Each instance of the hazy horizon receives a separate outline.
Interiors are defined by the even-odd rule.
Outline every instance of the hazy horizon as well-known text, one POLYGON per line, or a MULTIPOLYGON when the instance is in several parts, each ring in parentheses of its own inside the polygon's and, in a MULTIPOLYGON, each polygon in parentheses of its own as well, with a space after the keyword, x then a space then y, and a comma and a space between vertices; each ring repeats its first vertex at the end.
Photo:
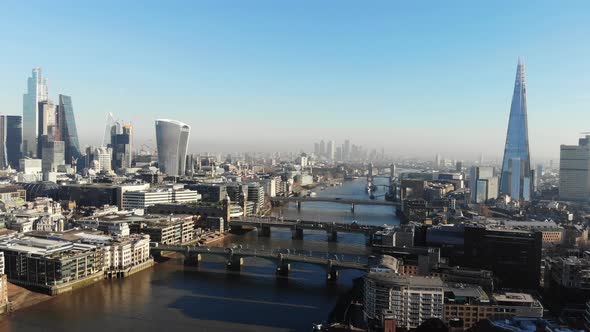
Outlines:
POLYGON ((146 143, 155 149, 154 121, 158 118, 173 118, 192 125, 189 151, 313 151, 313 141, 335 140, 338 146, 346 139, 368 148, 384 149, 387 155, 410 155, 430 159, 437 153, 449 158, 477 159, 481 152, 488 161, 502 156, 518 56, 526 63, 529 136, 532 160, 559 159, 559 144, 575 144, 581 132, 590 130, 586 122, 590 101, 587 91, 590 81, 590 46, 584 43, 590 27, 585 15, 590 7, 585 1, 518 3, 503 1, 488 3, 451 1, 443 8, 414 3, 332 1, 287 3, 270 1, 234 2, 125 2, 83 3, 30 1, 5 4, 0 25, 4 51, 1 65, 0 96, 2 114, 22 114, 22 98, 32 67, 40 66, 48 80, 50 98, 55 102, 59 93, 72 96, 81 145, 98 145, 102 139, 107 112, 134 126, 136 148, 146 143), (36 26, 33 22, 47 22, 36 26))

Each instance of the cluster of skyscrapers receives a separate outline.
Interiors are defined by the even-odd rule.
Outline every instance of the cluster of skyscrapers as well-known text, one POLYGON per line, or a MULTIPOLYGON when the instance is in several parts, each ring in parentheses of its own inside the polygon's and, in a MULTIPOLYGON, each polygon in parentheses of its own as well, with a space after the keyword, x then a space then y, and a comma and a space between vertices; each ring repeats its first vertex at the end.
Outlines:
MULTIPOLYGON (((23 97, 23 115, 0 115, 0 168, 22 169, 21 162, 37 161, 41 166, 43 172, 61 172, 68 169, 80 170, 85 168, 108 172, 133 167, 133 126, 115 120, 110 113, 101 147, 81 151, 71 96, 59 94, 56 105, 49 97, 47 81, 40 68, 35 68, 27 81, 27 90, 23 97)), ((494 169, 481 164, 470 170, 472 201, 483 202, 500 194, 510 195, 515 200, 530 201, 538 175, 532 168, 529 147, 527 116, 527 96, 524 64, 519 60, 517 67, 501 171, 495 174, 494 169)), ((565 200, 589 200, 590 193, 590 136, 586 136, 576 145, 561 145, 559 197, 565 200)), ((185 174, 190 125, 174 120, 160 119, 155 121, 159 168, 165 174, 176 176, 185 174)), ((378 160, 379 156, 376 150, 370 152, 346 140, 338 146, 334 140, 322 140, 314 144, 314 156, 330 162, 349 161, 378 160)), ((437 154, 437 165, 440 159, 437 154)))
POLYGON ((50 172, 55 172, 59 166, 74 163, 81 156, 71 97, 64 95, 59 95, 57 105, 50 100, 48 94, 47 81, 42 75, 41 68, 35 68, 28 80, 27 91, 23 96, 23 115, 0 115, 0 166, 5 167, 20 168, 19 162, 21 158, 32 158, 41 159, 43 171, 50 172))
POLYGON ((351 144, 350 140, 346 139, 342 145, 337 146, 334 140, 330 140, 326 141, 324 140, 314 143, 314 155, 319 158, 334 162, 339 161, 354 161, 375 160, 384 159, 384 153, 383 148, 380 155, 378 154, 376 149, 369 151, 359 145, 351 144))
MULTIPOLYGON (((41 172, 64 172, 91 169, 98 172, 109 172, 113 170, 127 169, 133 166, 133 126, 114 119, 113 115, 109 113, 102 146, 96 147, 88 147, 82 152, 79 141, 71 96, 59 94, 58 103, 54 104, 49 97, 47 81, 42 74, 41 68, 34 68, 27 82, 27 90, 23 97, 23 115, 0 115, 0 168, 10 168, 22 170, 25 166, 20 163, 28 165, 41 165, 41 172)), ((161 172, 171 175, 184 175, 185 171, 190 126, 174 120, 156 120, 156 134, 161 172)))

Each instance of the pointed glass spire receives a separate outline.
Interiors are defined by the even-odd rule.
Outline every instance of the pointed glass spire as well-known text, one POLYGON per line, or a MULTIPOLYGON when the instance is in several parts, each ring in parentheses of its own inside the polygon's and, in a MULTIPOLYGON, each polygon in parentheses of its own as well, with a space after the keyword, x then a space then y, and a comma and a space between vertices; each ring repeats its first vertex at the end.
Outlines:
POLYGON ((507 133, 502 167, 500 193, 508 194, 516 199, 530 200, 530 159, 528 135, 527 114, 527 102, 526 91, 525 68, 524 64, 519 57, 517 68, 507 133))

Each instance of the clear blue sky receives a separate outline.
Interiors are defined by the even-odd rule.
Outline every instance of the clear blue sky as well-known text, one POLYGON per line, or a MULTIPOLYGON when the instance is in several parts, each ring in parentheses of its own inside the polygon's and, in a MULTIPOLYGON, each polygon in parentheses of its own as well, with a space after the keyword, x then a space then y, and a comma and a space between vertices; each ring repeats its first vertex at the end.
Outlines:
POLYGON ((27 77, 34 66, 41 66, 49 81, 50 94, 55 101, 59 93, 72 95, 82 144, 96 144, 101 140, 106 112, 112 112, 119 118, 135 124, 137 143, 155 144, 153 121, 158 117, 174 118, 193 125, 190 151, 293 149, 323 138, 341 141, 345 138, 394 153, 432 156, 436 150, 449 157, 468 158, 482 152, 491 159, 502 155, 517 59, 521 55, 527 66, 530 139, 533 159, 558 156, 559 144, 576 142, 579 131, 590 131, 590 1, 295 1, 187 1, 3 1, 0 8, 0 113, 20 114, 27 77))

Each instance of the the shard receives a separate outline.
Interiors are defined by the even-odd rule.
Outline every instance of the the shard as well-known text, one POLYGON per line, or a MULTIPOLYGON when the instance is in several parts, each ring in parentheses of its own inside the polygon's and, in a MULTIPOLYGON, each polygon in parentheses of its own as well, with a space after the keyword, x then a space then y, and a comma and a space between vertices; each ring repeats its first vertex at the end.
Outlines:
POLYGON ((518 62, 514 90, 513 94, 506 140, 501 175, 500 193, 510 195, 513 199, 526 201, 530 200, 532 180, 532 173, 530 167, 530 160, 527 119, 527 103, 525 73, 525 65, 519 60, 518 62))

